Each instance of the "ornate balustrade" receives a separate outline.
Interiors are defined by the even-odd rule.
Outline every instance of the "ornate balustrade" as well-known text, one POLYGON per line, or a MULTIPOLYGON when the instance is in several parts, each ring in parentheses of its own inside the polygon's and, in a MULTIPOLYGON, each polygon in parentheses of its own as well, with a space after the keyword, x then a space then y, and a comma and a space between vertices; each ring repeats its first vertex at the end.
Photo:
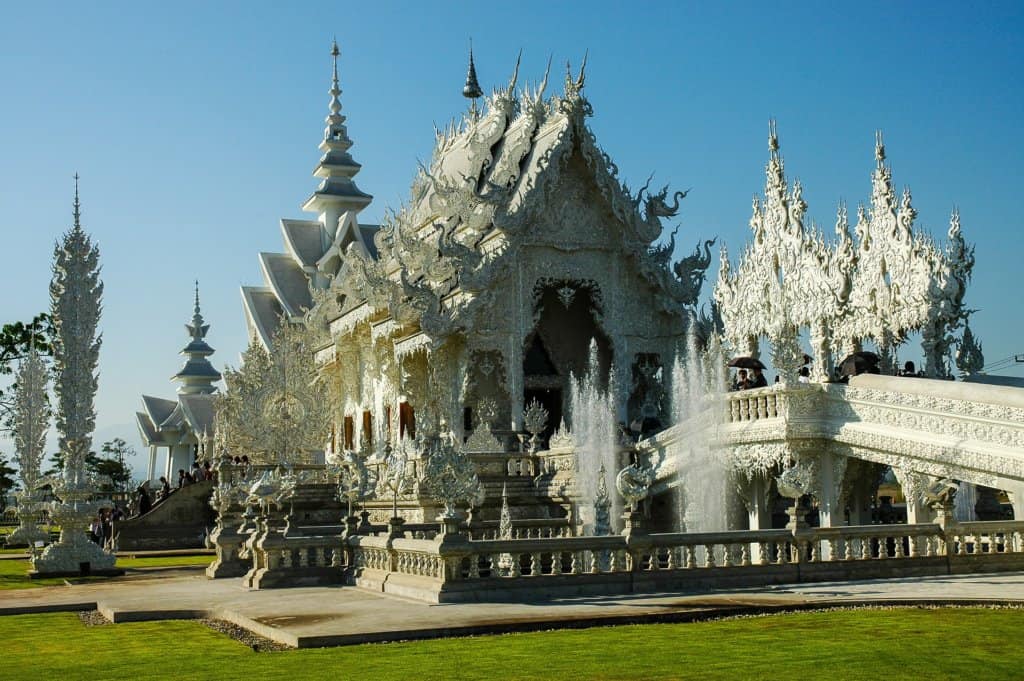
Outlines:
POLYGON ((589 594, 608 594, 851 579, 1023 569, 1024 565, 1024 522, 981 522, 950 526, 945 530, 938 524, 868 526, 705 533, 677 533, 468 541, 462 536, 440 536, 432 541, 359 536, 348 539, 352 557, 349 581, 366 588, 434 602, 503 600, 589 594))
POLYGON ((785 414, 787 391, 770 387, 730 392, 726 397, 726 410, 725 423, 736 423, 776 418, 785 414))
POLYGON ((287 536, 274 532, 259 539, 252 548, 254 567, 244 576, 244 583, 251 588, 273 588, 299 586, 314 586, 340 583, 344 580, 343 569, 346 563, 342 539, 339 535, 301 536, 287 536))

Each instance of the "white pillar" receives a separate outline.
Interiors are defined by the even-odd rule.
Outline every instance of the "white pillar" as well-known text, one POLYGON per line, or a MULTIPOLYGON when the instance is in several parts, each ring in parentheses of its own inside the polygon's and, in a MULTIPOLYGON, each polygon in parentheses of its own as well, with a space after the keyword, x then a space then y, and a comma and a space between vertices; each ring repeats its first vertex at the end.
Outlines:
POLYGON ((147 474, 147 480, 152 481, 154 480, 155 471, 157 454, 157 445, 150 445, 150 453, 147 474))
MULTIPOLYGON (((771 512, 769 496, 770 482, 763 474, 754 474, 747 487, 748 493, 746 504, 748 515, 748 528, 752 530, 771 529, 771 512)), ((755 542, 750 545, 751 562, 755 564, 759 563, 761 558, 761 546, 755 542)))
MULTIPOLYGON (((842 476, 845 472, 846 460, 840 461, 838 456, 827 452, 822 452, 819 457, 818 501, 819 521, 819 526, 823 528, 841 526, 845 524, 839 496, 842 482, 842 476)), ((822 542, 820 549, 820 559, 824 561, 831 560, 831 548, 829 542, 822 542)))

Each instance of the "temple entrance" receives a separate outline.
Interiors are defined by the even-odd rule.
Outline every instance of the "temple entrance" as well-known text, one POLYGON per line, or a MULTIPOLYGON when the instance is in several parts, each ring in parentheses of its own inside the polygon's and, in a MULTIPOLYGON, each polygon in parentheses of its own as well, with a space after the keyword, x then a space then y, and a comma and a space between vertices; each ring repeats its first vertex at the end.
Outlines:
POLYGON ((548 425, 542 438, 547 439, 561 423, 563 415, 568 412, 566 402, 569 398, 572 378, 582 379, 590 370, 592 344, 596 350, 596 385, 602 389, 607 387, 612 360, 611 342, 598 323, 604 310, 600 291, 594 281, 543 279, 534 287, 536 325, 525 340, 523 362, 524 408, 534 398, 549 411, 548 425))

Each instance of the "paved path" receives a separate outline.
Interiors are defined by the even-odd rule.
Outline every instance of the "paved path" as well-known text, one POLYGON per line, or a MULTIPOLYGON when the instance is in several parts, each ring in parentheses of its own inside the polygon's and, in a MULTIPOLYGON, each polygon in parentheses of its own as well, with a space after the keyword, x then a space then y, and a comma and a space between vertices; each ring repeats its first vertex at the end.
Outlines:
POLYGON ((720 590, 698 594, 664 594, 564 599, 535 603, 483 603, 432 605, 364 591, 351 587, 323 587, 249 591, 238 579, 210 580, 194 573, 180 572, 151 579, 147 578, 0 592, 0 614, 61 610, 98 609, 114 622, 205 617, 226 619, 266 637, 297 647, 305 647, 486 633, 658 621, 684 621, 738 613, 869 603, 961 602, 966 603, 1024 603, 1024 573, 1013 573, 788 585, 753 589, 720 590))

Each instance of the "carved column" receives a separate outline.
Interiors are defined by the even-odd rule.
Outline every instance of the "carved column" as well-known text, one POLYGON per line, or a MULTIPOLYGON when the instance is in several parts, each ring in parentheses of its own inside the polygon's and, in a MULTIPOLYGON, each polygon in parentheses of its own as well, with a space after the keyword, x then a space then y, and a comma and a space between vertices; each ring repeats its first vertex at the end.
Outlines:
MULTIPOLYGON (((741 500, 746 508, 748 516, 748 530, 771 529, 772 521, 772 512, 770 502, 771 481, 762 473, 753 473, 749 479, 745 480, 740 476, 741 482, 737 485, 741 500)), ((761 556, 759 542, 750 543, 751 560, 756 564, 760 562, 761 556)))
POLYGON ((820 318, 811 329, 810 337, 813 355, 812 374, 812 380, 819 382, 831 380, 834 372, 834 360, 831 350, 832 340, 830 326, 830 320, 820 318))
POLYGON ((1024 483, 1019 483, 1014 486, 1006 486, 1007 495, 1012 507, 1014 520, 1020 520, 1024 519, 1024 483))
POLYGON ((924 494, 930 478, 925 474, 893 467, 893 471, 901 486, 902 491, 906 501, 907 517, 907 524, 931 523, 933 519, 931 512, 924 503, 924 494))
POLYGON ((844 510, 842 498, 842 486, 847 466, 847 457, 827 452, 822 452, 819 459, 818 499, 819 503, 819 523, 821 527, 833 527, 845 525, 843 514, 844 510))

